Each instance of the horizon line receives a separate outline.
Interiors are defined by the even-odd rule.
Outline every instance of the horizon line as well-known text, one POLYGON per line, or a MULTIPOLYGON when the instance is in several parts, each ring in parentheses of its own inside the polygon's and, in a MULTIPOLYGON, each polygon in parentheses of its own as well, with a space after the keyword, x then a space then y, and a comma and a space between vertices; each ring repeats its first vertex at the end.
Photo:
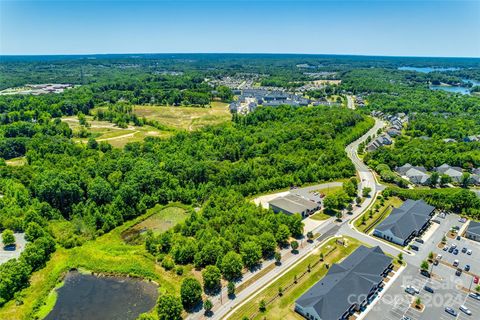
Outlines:
POLYGON ((114 55, 161 55, 172 54, 185 55, 189 54, 196 55, 213 55, 217 54, 234 55, 295 55, 318 56, 343 56, 366 57, 375 57, 398 58, 425 58, 468 59, 480 59, 480 56, 440 56, 418 55, 393 55, 371 54, 325 53, 311 53, 289 52, 125 52, 123 53, 53 53, 43 54, 39 53, 31 54, 4 54, 0 53, 0 57, 32 57, 49 56, 53 57, 58 56, 91 56, 114 55))

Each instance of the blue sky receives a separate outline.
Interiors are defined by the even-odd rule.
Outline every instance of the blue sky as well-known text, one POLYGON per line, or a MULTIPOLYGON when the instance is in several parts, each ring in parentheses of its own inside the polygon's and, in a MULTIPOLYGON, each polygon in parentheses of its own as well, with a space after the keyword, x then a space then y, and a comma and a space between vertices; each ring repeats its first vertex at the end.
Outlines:
POLYGON ((0 0, 0 54, 69 54, 104 53, 210 52, 306 53, 417 56, 459 56, 480 57, 480 0, 460 1, 448 0, 426 1, 409 0, 399 1, 388 0, 366 1, 286 1, 256 1, 252 0, 196 1, 46 1, 0 0))

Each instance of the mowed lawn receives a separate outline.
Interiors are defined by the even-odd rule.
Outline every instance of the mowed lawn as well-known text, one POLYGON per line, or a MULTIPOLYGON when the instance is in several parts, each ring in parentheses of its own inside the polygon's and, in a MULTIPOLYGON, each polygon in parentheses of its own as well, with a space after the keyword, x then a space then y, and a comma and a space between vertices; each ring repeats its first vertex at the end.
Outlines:
POLYGON ((369 232, 373 230, 375 226, 388 217, 394 207, 397 208, 401 206, 403 202, 400 198, 396 197, 390 197, 389 199, 385 200, 383 206, 380 200, 377 199, 371 209, 371 215, 369 212, 370 210, 368 210, 359 217, 355 222, 355 226, 359 231, 364 232, 369 232), (378 209, 375 208, 378 207, 378 209))
POLYGON ((212 125, 226 122, 231 120, 231 115, 227 104, 213 101, 211 106, 206 108, 192 107, 153 106, 142 106, 138 105, 134 107, 134 112, 140 117, 144 117, 150 120, 155 120, 166 126, 178 129, 192 131, 207 125, 212 125))
POLYGON ((347 256, 362 244, 356 239, 345 237, 346 241, 346 247, 336 243, 337 238, 329 240, 313 253, 268 286, 236 311, 229 319, 241 319, 245 316, 250 317, 256 314, 255 319, 268 319, 289 320, 304 319, 294 312, 294 301, 298 298, 318 281, 325 276, 328 270, 325 265, 327 264, 331 265, 338 262, 347 256), (278 294, 280 287, 284 290, 282 297, 276 299, 272 303, 268 304, 264 313, 258 312, 260 301, 264 300, 266 302, 270 300, 278 294), (325 255, 323 262, 318 263, 315 267, 311 267, 311 272, 306 274, 301 279, 300 276, 308 269, 308 265, 313 266, 316 262, 320 260, 320 252, 325 255), (295 275, 298 278, 297 283, 288 289, 285 289, 293 282, 295 275), (331 252, 328 256, 327 252, 331 252))
POLYGON ((0 319, 18 320, 23 319, 34 319, 38 312, 44 317, 54 306, 55 295, 51 293, 61 280, 63 275, 71 268, 78 268, 99 273, 125 275, 129 275, 153 280, 158 283, 160 292, 170 292, 179 295, 181 279, 193 275, 193 266, 185 266, 183 276, 179 276, 173 271, 166 271, 160 266, 155 263, 154 257, 147 252, 144 244, 133 245, 125 243, 122 237, 124 231, 140 223, 149 217, 156 214, 164 217, 169 221, 162 224, 160 220, 156 221, 164 226, 172 226, 173 215, 181 211, 185 214, 185 210, 171 205, 165 208, 155 207, 142 216, 128 222, 106 234, 87 242, 79 247, 68 249, 58 247, 56 251, 43 269, 33 273, 30 282, 30 286, 21 291, 19 296, 23 303, 18 305, 12 299, 0 309, 0 319))

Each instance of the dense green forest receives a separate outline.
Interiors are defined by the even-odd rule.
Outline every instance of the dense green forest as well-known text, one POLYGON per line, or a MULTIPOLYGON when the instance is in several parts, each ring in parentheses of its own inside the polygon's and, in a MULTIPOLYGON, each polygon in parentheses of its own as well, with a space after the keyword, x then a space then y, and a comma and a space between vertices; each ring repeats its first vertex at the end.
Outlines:
MULTIPOLYGON (((445 163, 470 168, 480 166, 480 142, 462 142, 464 136, 480 134, 480 97, 429 90, 429 85, 439 83, 458 84, 465 78, 480 80, 478 59, 389 58, 344 56, 258 55, 146 55, 141 58, 128 55, 49 57, 3 57, 0 66, 0 89, 35 83, 71 83, 79 86, 59 94, 0 96, 0 230, 25 231, 28 243, 21 257, 0 265, 0 305, 18 297, 20 290, 28 285, 32 273, 44 267, 52 254, 84 248, 88 241, 114 233, 113 229, 143 214, 155 205, 179 202, 189 206, 191 213, 185 221, 160 235, 147 234, 143 254, 169 271, 178 265, 190 265, 203 270, 204 279, 222 276, 229 281, 239 277, 243 268, 251 268, 264 258, 271 258, 277 249, 303 233, 301 216, 277 214, 253 205, 246 198, 259 193, 310 183, 348 178, 355 176, 355 169, 345 152, 345 146, 365 133, 373 124, 373 119, 367 116, 373 109, 388 113, 406 112, 411 120, 394 145, 365 155, 364 161, 391 176, 390 169, 407 162, 429 168, 445 163), (213 100, 232 101, 232 91, 226 87, 210 85, 206 80, 239 74, 254 73, 264 86, 281 86, 292 90, 315 77, 342 80, 341 84, 310 92, 312 96, 356 94, 362 96, 368 104, 355 112, 340 106, 278 107, 261 107, 245 116, 232 115, 232 121, 189 132, 173 130, 170 138, 149 137, 141 142, 128 143, 123 149, 114 148, 105 141, 90 140, 88 144, 74 143, 72 131, 60 117, 75 116, 82 122, 87 114, 124 128, 130 124, 158 127, 158 123, 138 117, 131 112, 133 104, 208 107, 213 100), (469 69, 426 73, 397 70, 403 66, 426 66, 430 65, 469 69), (19 166, 6 165, 5 160, 25 156, 26 164, 19 166), (445 138, 457 139, 455 143, 444 143, 445 138)), ((413 190, 388 187, 385 196, 394 195, 404 198, 424 198, 433 205, 479 218, 480 199, 465 189, 413 190)), ((344 191, 328 196, 325 206, 333 211, 346 207, 356 191, 351 180, 344 191)), ((183 283, 197 291, 198 285, 191 279, 183 283)), ((191 303, 181 297, 185 308, 191 303)))
MULTIPOLYGON (((66 135, 33 135, 27 142, 26 158, 29 164, 22 167, 0 166, 0 227, 19 231, 25 230, 31 221, 48 230, 49 221, 67 220, 78 226, 55 240, 67 248, 80 245, 85 241, 110 230, 126 221, 143 213, 154 204, 175 201, 198 205, 205 203, 201 212, 190 217, 185 224, 176 227, 176 234, 165 234, 159 239, 152 240, 151 253, 171 253, 176 263, 193 263, 199 267, 218 262, 230 251, 245 257, 251 248, 256 259, 243 258, 242 266, 251 266, 272 250, 264 247, 264 240, 275 245, 285 242, 288 237, 302 234, 301 217, 274 214, 246 203, 243 197, 260 192, 312 182, 350 177, 354 174, 354 167, 344 153, 344 146, 364 133, 372 124, 372 120, 341 108, 317 107, 293 107, 285 106, 277 108, 262 108, 247 116, 235 117, 233 123, 210 127, 191 133, 181 132, 166 140, 150 138, 143 143, 128 144, 124 150, 113 149, 106 143, 82 145, 73 143, 66 135), (255 255, 257 248, 262 248, 262 255, 255 255), (278 227, 283 233, 277 234, 278 227)), ((1 266, 2 279, 13 279, 9 270, 1 266)), ((21 287, 7 286, 8 292, 13 292, 21 287)), ((12 298, 9 294, 2 297, 6 300, 12 298)))

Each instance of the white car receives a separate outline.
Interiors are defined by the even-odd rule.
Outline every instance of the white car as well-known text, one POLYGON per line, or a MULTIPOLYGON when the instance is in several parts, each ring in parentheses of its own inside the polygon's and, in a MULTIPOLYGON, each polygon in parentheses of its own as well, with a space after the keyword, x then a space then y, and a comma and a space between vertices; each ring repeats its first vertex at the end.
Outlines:
POLYGON ((458 308, 461 310, 461 311, 468 315, 471 315, 472 313, 466 306, 462 305, 458 308))
POLYGON ((457 246, 454 242, 451 246, 451 247, 455 249, 457 246))
POLYGON ((442 259, 442 255, 440 254, 439 253, 436 257, 437 260, 441 260, 442 259))
POLYGON ((473 293, 468 294, 470 295, 468 296, 472 298, 480 301, 480 294, 472 292, 473 293))
POLYGON ((470 249, 468 249, 466 253, 468 254, 466 255, 472 255, 472 250, 470 249))
POLYGON ((453 266, 456 267, 459 265, 459 260, 455 259, 457 260, 454 260, 453 266))

